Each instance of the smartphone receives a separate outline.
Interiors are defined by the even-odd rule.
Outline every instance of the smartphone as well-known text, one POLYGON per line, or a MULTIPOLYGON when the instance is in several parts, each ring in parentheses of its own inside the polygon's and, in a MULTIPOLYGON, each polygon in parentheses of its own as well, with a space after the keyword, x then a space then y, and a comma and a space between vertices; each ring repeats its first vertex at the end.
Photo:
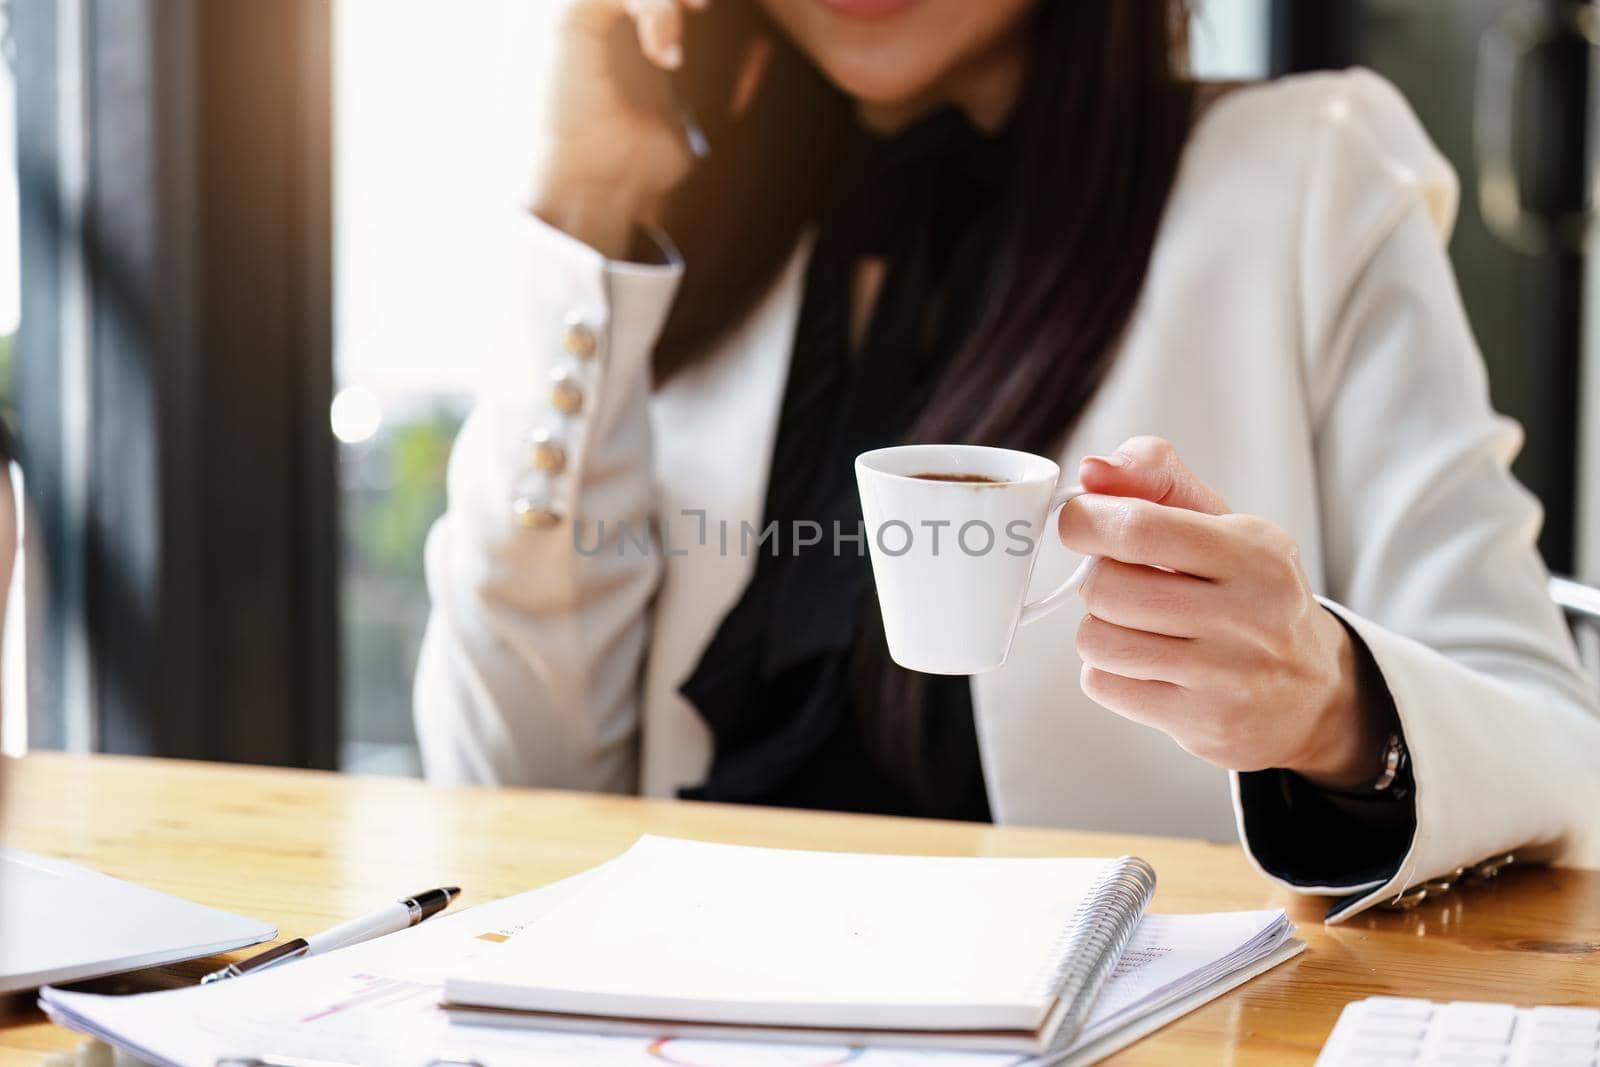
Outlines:
POLYGON ((773 34, 773 26, 753 0, 714 0, 706 12, 684 11, 683 63, 677 71, 664 71, 643 56, 631 18, 617 18, 608 45, 611 73, 625 99, 638 108, 657 114, 682 129, 689 151, 698 158, 706 158, 732 125, 731 104, 738 78, 752 43, 759 37, 773 34))

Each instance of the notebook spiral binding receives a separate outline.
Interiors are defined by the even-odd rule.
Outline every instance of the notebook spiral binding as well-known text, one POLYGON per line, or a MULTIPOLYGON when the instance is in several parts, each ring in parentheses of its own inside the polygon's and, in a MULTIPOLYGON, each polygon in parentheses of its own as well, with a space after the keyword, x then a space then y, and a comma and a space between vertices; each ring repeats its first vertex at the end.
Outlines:
POLYGON ((1153 895, 1156 882, 1155 870, 1143 858, 1122 856, 1079 905, 1041 973, 1042 992, 1066 1004, 1066 1012, 1052 1042, 1050 1052, 1069 1046, 1079 1033, 1104 986, 1112 974, 1153 895))

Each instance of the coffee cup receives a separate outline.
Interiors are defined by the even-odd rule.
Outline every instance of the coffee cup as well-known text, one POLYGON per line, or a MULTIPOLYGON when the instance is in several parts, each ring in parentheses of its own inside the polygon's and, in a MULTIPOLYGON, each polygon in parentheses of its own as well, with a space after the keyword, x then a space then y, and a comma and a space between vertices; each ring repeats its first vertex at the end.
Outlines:
POLYGON ((967 675, 993 670, 1004 664, 1017 628, 1043 617, 1066 603, 1086 577, 1096 558, 1087 557, 1061 585, 1035 602, 1025 598, 1041 544, 1054 533, 1050 521, 1056 510, 1085 492, 1078 487, 1059 489, 1060 466, 1047 458, 1021 451, 976 445, 906 445, 861 453, 855 464, 869 550, 889 653, 900 666, 925 673, 967 675))

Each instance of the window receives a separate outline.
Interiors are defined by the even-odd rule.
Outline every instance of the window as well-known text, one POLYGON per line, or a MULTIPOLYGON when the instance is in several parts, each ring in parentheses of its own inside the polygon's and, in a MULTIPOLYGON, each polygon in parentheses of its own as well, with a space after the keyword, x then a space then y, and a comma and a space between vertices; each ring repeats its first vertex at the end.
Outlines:
POLYGON ((474 286, 497 266, 485 251, 463 264, 463 234, 486 201, 503 203, 509 219, 524 170, 516 131, 531 129, 536 101, 524 75, 535 65, 542 36, 523 21, 532 5, 475 2, 442 9, 412 0, 336 0, 334 33, 335 183, 335 394, 330 419, 340 444, 342 713, 341 767, 352 771, 414 774, 420 769, 411 722, 411 680, 429 605, 421 568, 424 536, 444 507, 444 471, 451 444, 487 362, 508 356, 508 345, 469 309, 474 286))
POLYGON ((1269 0, 1202 0, 1193 6, 1195 12, 1191 28, 1191 67, 1198 77, 1226 80, 1263 78, 1268 75, 1271 13, 1269 0))
POLYGON ((14 109, 21 289, 13 386, 29 485, 33 573, 29 575, 28 746, 333 767, 336 747, 334 449, 326 415, 331 396, 330 19, 326 0, 227 3, 1 2, 14 49, 14 109))

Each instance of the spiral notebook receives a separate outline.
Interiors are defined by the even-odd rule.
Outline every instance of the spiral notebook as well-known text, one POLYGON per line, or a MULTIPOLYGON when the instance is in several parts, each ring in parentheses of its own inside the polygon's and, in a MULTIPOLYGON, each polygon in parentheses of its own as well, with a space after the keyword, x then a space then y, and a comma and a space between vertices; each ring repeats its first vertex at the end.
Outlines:
POLYGON ((444 998, 453 1022, 584 1031, 1039 1053, 1066 1046, 1076 1036, 1150 901, 1155 874, 1142 859, 916 857, 762 849, 647 837, 494 956, 447 976, 444 998))

